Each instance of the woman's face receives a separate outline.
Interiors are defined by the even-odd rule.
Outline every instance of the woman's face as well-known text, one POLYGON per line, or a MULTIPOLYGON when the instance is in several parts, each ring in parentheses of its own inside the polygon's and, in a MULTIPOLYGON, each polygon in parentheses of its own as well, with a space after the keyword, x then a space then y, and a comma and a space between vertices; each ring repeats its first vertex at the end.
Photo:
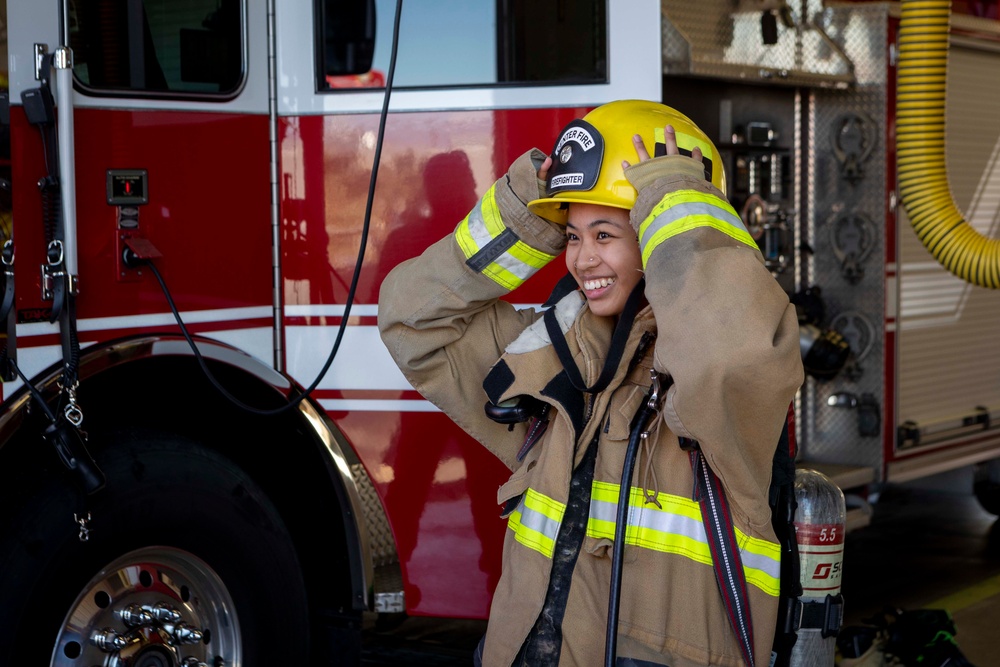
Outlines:
POLYGON ((566 260, 567 266, 588 300, 590 309, 597 315, 616 317, 622 313, 626 302, 633 289, 642 277, 641 255, 636 235, 629 222, 629 212, 623 209, 593 204, 571 203, 568 211, 566 260))

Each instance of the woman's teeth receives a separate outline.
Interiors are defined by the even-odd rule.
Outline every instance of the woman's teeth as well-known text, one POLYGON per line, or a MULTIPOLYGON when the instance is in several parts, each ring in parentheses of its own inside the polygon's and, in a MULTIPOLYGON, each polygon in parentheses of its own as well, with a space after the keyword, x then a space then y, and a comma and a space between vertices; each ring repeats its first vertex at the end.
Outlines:
POLYGON ((602 279, 588 280, 584 280, 583 285, 584 289, 588 291, 595 290, 601 288, 607 287, 615 282, 615 278, 600 278, 602 279))

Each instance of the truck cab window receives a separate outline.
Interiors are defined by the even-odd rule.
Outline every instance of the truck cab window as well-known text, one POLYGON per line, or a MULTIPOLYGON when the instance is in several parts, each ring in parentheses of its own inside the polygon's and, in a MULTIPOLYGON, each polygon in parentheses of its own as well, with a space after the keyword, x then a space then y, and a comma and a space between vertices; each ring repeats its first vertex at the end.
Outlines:
POLYGON ((78 84, 96 94, 129 95, 139 94, 229 97, 238 90, 244 77, 243 52, 243 0, 69 0, 69 32, 75 60, 74 71, 78 84))
MULTIPOLYGON (((607 81, 606 0, 535 2, 528 0, 423 0, 418 3, 404 3, 400 20, 398 53, 393 88, 600 83, 607 81)), ((317 0, 317 89, 323 91, 362 87, 383 88, 389 65, 396 0, 357 0, 348 4, 337 0, 317 0)))

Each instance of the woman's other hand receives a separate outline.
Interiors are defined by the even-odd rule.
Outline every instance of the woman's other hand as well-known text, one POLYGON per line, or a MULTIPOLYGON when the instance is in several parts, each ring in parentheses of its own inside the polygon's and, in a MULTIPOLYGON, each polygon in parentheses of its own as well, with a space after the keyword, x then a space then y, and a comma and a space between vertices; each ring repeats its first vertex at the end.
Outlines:
MULTIPOLYGON (((674 128, 669 124, 664 127, 664 142, 666 150, 666 155, 678 155, 679 151, 674 128)), ((631 138, 635 147, 639 162, 645 161, 651 159, 640 134, 636 134, 631 138)), ((699 147, 695 147, 692 151, 691 157, 700 162, 702 161, 702 152, 699 147)), ((622 168, 626 169, 630 166, 629 162, 623 161, 622 168)))

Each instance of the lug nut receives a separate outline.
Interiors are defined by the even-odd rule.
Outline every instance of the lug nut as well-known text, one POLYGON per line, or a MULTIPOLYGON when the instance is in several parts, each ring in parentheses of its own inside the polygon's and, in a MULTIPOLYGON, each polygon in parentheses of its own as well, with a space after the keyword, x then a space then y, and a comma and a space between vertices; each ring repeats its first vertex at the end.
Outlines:
POLYGON ((141 606, 136 604, 129 604, 126 608, 119 611, 118 614, 125 626, 131 628, 149 624, 154 620, 152 614, 141 606))
POLYGON ((127 646, 127 639, 110 628, 105 628, 95 632, 90 639, 91 643, 102 651, 110 653, 119 651, 127 646))
POLYGON ((174 628, 173 633, 175 641, 181 644, 193 644, 200 643, 204 637, 203 631, 196 628, 191 627, 184 623, 177 623, 174 628))
POLYGON ((143 605, 143 609, 150 613, 153 619, 161 623, 178 623, 182 618, 181 612, 163 602, 159 602, 155 605, 143 605))

